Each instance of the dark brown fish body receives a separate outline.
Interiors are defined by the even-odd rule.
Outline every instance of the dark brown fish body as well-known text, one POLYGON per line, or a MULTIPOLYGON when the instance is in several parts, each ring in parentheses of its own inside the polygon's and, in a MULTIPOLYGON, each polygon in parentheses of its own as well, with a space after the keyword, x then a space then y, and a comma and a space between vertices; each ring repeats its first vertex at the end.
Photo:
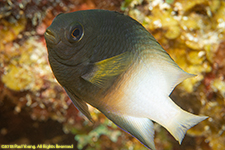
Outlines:
MULTIPOLYGON (((90 104, 96 107, 95 104, 92 104, 92 101, 97 101, 106 95, 108 90, 113 89, 112 83, 117 79, 119 75, 118 75, 109 83, 110 87, 99 87, 88 82, 82 78, 82 76, 92 71, 94 63, 123 53, 127 51, 135 55, 138 49, 140 49, 138 41, 142 39, 142 42, 146 41, 146 47, 142 48, 148 48, 149 42, 149 38, 153 38, 151 40, 155 40, 147 31, 142 29, 143 28, 139 23, 135 21, 130 18, 116 12, 111 13, 109 10, 104 13, 100 13, 88 14, 90 18, 96 18, 95 22, 85 24, 85 23, 82 24, 87 31, 91 33, 90 35, 86 35, 86 31, 83 41, 85 41, 84 45, 81 40, 79 44, 81 48, 77 47, 76 42, 73 46, 72 44, 64 45, 68 43, 64 38, 60 39, 66 43, 58 43, 54 50, 51 50, 51 44, 48 44, 49 54, 49 61, 52 67, 52 69, 59 83, 72 93, 78 98, 83 98, 90 104), (137 33, 130 32, 131 28, 135 28, 137 31, 137 33), (115 28, 121 28, 126 30, 119 30, 115 32, 115 28), (108 33, 103 35, 99 35, 102 32, 108 33), (94 30, 95 28, 99 28, 99 31, 94 30), (74 50, 74 45, 76 46, 76 50, 74 50), (138 24, 138 26, 134 26, 134 24, 138 24), (51 53, 55 53, 55 55, 51 55, 51 53), (143 34, 141 32, 147 32, 143 34), (60 51, 61 48, 64 51, 60 51), (134 44, 137 42, 137 45, 134 44), (86 100, 90 100, 89 102, 86 100)), ((75 19, 79 22, 83 22, 82 15, 87 15, 86 13, 82 14, 81 12, 80 16, 81 20, 78 18, 75 19)), ((74 14, 68 14, 67 18, 72 18, 74 14)), ((54 28, 54 30, 64 30, 62 29, 58 29, 50 26, 49 29, 54 28)), ((68 19, 63 16, 63 18, 55 18, 58 19, 68 19)), ((158 43, 152 43, 156 46, 158 46, 158 43)), ((60 37, 64 37, 64 35, 57 35, 60 37)))

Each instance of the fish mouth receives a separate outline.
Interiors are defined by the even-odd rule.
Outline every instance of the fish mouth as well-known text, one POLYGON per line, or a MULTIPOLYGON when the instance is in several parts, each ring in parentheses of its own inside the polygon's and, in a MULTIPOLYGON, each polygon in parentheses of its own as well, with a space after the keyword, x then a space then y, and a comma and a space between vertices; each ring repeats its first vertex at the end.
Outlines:
POLYGON ((49 29, 46 29, 46 33, 45 31, 44 36, 45 38, 47 43, 55 44, 59 43, 60 40, 59 39, 55 33, 49 29))

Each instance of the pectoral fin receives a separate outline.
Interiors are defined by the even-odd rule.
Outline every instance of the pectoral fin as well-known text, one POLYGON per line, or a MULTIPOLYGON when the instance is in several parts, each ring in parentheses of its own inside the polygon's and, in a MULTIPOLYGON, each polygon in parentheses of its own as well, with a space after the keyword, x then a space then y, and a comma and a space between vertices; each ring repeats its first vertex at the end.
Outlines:
POLYGON ((92 122, 94 122, 89 112, 87 104, 82 100, 81 100, 71 93, 65 88, 64 88, 66 92, 72 101, 73 103, 80 112, 82 112, 82 114, 83 114, 92 122))
POLYGON ((117 76, 124 72, 130 65, 132 61, 132 55, 128 52, 126 52, 119 55, 103 60, 95 63, 93 68, 92 71, 82 76, 82 78, 100 87, 105 87, 111 83, 110 81, 111 81, 117 76))
POLYGON ((107 118, 108 118, 112 121, 118 126, 122 129, 129 133, 136 138, 147 147, 151 149, 152 150, 156 150, 154 143, 154 134, 153 123, 150 119, 146 118, 140 118, 129 116, 122 116, 112 113, 103 112, 107 118))

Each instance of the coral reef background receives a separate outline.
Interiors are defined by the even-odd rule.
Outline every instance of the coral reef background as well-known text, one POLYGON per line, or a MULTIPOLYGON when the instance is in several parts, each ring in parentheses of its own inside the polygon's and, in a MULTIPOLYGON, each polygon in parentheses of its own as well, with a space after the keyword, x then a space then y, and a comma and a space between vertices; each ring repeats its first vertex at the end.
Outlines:
POLYGON ((90 108, 95 124, 91 124, 77 111, 63 89, 59 86, 52 73, 47 60, 47 51, 43 35, 46 29, 51 23, 55 16, 60 13, 89 9, 100 9, 115 10, 130 16, 137 20, 145 26, 178 64, 184 70, 198 76, 186 80, 179 85, 174 91, 171 96, 179 106, 188 111, 197 114, 209 116, 209 119, 205 120, 189 130, 181 145, 163 128, 155 124, 156 134, 155 142, 157 150, 222 150, 225 146, 225 61, 225 0, 197 0, 193 1, 183 0, 71 0, 65 1, 61 0, 1 0, 0 3, 0 144, 56 144, 69 145, 74 144, 75 149, 90 150, 94 149, 109 150, 147 150, 140 142, 117 127, 91 106, 90 108))

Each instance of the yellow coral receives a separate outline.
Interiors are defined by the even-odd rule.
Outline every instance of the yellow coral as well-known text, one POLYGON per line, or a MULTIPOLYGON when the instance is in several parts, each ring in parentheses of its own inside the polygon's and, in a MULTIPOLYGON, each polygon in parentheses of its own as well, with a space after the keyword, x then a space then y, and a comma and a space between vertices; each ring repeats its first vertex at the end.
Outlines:
POLYGON ((201 5, 206 3, 206 1, 204 0, 196 0, 192 1, 186 0, 177 0, 175 4, 175 5, 179 5, 180 10, 183 12, 187 12, 188 11, 195 6, 199 4, 201 5))
POLYGON ((25 90, 29 84, 32 80, 32 75, 31 77, 28 73, 28 72, 29 71, 24 68, 17 66, 13 65, 10 65, 6 68, 8 68, 7 74, 2 76, 2 80, 5 84, 8 87, 13 90, 17 91, 21 90, 25 90))
POLYGON ((193 51, 189 52, 188 56, 187 54, 188 61, 194 65, 201 65, 203 61, 205 58, 204 59, 205 52, 203 51, 193 51))
POLYGON ((3 44, 14 40, 15 40, 20 32, 24 30, 26 23, 27 22, 25 18, 23 18, 19 19, 16 23, 10 23, 3 19, 2 21, 1 19, 1 25, 2 23, 4 27, 0 31, 0 40, 1 38, 0 45, 0 50, 3 50, 4 48, 3 44))
POLYGON ((180 27, 179 27, 175 25, 176 26, 173 26, 169 27, 165 34, 165 36, 169 39, 173 39, 177 38, 180 34, 181 32, 180 27))
POLYGON ((213 89, 215 92, 219 91, 221 95, 225 98, 225 82, 219 79, 216 79, 212 81, 211 85, 213 89))
POLYGON ((49 65, 47 63, 46 53, 46 49, 43 44, 37 43, 36 39, 34 38, 30 38, 30 39, 26 41, 23 45, 16 50, 16 51, 20 52, 18 54, 11 58, 10 63, 5 69, 5 72, 2 78, 3 83, 9 88, 16 91, 20 91, 27 90, 36 91, 40 89, 43 85, 44 81, 38 78, 46 76, 50 77, 51 76, 52 76, 49 65))

